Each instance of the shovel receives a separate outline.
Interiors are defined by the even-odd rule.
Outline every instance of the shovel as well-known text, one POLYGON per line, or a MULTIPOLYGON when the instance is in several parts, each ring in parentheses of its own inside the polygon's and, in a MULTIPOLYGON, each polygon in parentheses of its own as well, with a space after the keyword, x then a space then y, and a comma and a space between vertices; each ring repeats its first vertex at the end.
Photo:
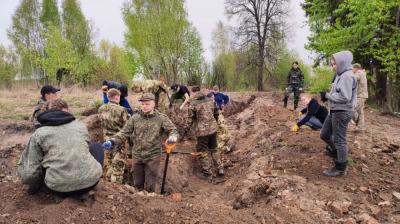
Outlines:
POLYGON ((169 161, 169 157, 171 153, 175 148, 176 147, 176 143, 169 143, 167 140, 164 145, 165 145, 165 150, 166 156, 164 169, 162 182, 161 189, 161 194, 165 194, 165 184, 167 173, 168 165, 169 161))

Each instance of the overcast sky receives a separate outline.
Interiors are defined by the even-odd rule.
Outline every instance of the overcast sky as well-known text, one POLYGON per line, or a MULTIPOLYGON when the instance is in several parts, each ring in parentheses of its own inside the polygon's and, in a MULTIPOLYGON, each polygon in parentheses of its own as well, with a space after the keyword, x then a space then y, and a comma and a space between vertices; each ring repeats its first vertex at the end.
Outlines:
MULTIPOLYGON (((80 0, 82 9, 86 17, 94 24, 97 42, 102 39, 106 39, 123 46, 125 27, 121 13, 121 8, 125 0, 80 0)), ((220 20, 226 23, 234 23, 228 20, 224 12, 224 0, 186 0, 189 19, 199 31, 205 51, 205 57, 208 61, 212 61, 212 55, 210 47, 211 43, 211 36, 212 30, 216 27, 216 23, 220 20)), ((300 6, 301 0, 291 0, 290 9, 290 15, 289 22, 293 25, 292 35, 288 43, 290 49, 296 52, 302 60, 309 64, 313 61, 310 58, 310 53, 304 49, 304 45, 307 41, 307 37, 310 33, 308 28, 305 23, 305 16, 300 6)), ((11 26, 11 17, 20 1, 18 0, 1 0, 0 15, 0 43, 6 46, 10 44, 6 31, 11 26)))

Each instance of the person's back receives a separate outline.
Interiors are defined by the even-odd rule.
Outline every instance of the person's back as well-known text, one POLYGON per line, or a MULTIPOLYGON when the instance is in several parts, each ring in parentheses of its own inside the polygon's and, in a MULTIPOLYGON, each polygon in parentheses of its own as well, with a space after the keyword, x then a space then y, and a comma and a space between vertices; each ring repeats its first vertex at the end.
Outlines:
POLYGON ((58 192, 71 192, 91 187, 97 183, 102 175, 102 165, 89 153, 89 134, 86 127, 83 123, 76 121, 72 114, 59 110, 51 110, 39 114, 38 119, 42 126, 34 132, 18 163, 18 173, 24 184, 34 185, 43 180, 46 186, 52 190, 58 192))
POLYGON ((107 137, 113 136, 115 134, 124 126, 126 122, 129 118, 128 114, 125 109, 121 106, 113 102, 110 102, 110 103, 102 105, 99 109, 98 113, 100 114, 104 135, 107 137))
POLYGON ((361 69, 360 69, 355 73, 354 74, 356 77, 358 85, 357 88, 357 96, 358 98, 362 98, 366 99, 368 98, 368 94, 367 79, 365 70, 361 69))
POLYGON ((214 117, 214 112, 215 104, 213 100, 209 98, 208 98, 203 94, 199 92, 191 103, 190 105, 190 109, 189 110, 191 114, 191 116, 194 116, 194 121, 196 125, 196 135, 199 136, 206 136, 215 133, 218 129, 217 123, 214 117))

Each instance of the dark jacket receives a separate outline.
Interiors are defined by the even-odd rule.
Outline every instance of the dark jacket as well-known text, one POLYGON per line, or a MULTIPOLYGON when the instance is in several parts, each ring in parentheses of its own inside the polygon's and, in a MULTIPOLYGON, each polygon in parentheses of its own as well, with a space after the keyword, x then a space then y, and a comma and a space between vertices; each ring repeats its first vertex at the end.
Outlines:
POLYGON ((304 76, 302 72, 299 68, 297 69, 293 69, 293 68, 289 71, 287 79, 287 83, 288 87, 290 85, 296 86, 300 88, 304 87, 303 86, 304 80, 304 76))
POLYGON ((298 127, 302 126, 303 125, 309 121, 313 116, 315 117, 323 124, 328 114, 328 110, 323 106, 319 104, 317 100, 313 98, 309 103, 306 108, 304 108, 301 112, 302 114, 306 114, 306 116, 297 123, 298 127))

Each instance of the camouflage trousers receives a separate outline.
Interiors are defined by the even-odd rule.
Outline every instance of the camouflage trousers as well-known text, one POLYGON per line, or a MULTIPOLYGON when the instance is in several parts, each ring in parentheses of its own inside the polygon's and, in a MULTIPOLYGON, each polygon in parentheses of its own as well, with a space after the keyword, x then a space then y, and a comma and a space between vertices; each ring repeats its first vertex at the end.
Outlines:
POLYGON ((172 104, 172 107, 170 107, 167 115, 175 126, 177 127, 179 134, 182 139, 186 137, 189 127, 189 117, 188 108, 187 104, 181 111, 180 106, 181 106, 183 102, 182 100, 178 100, 172 104))
POLYGON ((117 183, 122 184, 124 179, 124 172, 126 164, 126 160, 125 145, 120 145, 122 146, 118 146, 114 149, 105 151, 105 163, 103 173, 104 171, 105 175, 104 178, 108 181, 112 182, 113 183, 117 183))
POLYGON ((217 137, 217 145, 218 151, 222 153, 226 153, 230 151, 231 149, 231 147, 229 143, 230 139, 230 136, 228 128, 226 124, 225 119, 222 113, 218 115, 218 123, 217 121, 218 126, 217 137))
POLYGON ((221 161, 220 153, 217 149, 216 151, 217 144, 216 133, 207 136, 203 136, 197 137, 197 143, 196 148, 198 153, 199 151, 198 159, 203 172, 204 173, 210 175, 214 174, 213 170, 213 166, 216 169, 222 169, 223 165, 221 161), (212 164, 210 161, 211 158, 212 164))

